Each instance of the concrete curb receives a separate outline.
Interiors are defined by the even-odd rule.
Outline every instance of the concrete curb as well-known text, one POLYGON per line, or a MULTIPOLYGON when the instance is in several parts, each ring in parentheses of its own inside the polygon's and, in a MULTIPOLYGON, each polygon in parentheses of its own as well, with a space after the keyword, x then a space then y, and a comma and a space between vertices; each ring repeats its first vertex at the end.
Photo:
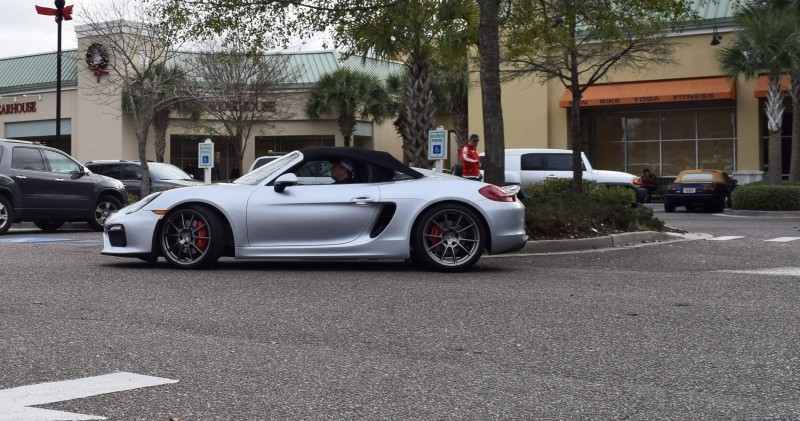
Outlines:
POLYGON ((724 212, 725 215, 741 216, 762 217, 794 218, 800 218, 800 211, 763 211, 745 210, 725 209, 724 212))
POLYGON ((686 239, 680 234, 674 233, 647 231, 635 232, 616 234, 600 237, 586 238, 563 240, 548 240, 528 241, 524 248, 518 253, 549 253, 590 250, 628 246, 650 243, 655 243, 682 240, 686 239))

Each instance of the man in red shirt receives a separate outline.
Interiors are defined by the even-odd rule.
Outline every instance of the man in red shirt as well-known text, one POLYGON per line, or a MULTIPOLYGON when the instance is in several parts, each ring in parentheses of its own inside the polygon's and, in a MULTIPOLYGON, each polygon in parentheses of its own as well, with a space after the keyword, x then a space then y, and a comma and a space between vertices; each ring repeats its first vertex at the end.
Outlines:
POLYGON ((482 177, 480 173, 480 162, 477 150, 477 146, 479 142, 479 136, 475 133, 471 134, 467 143, 461 151, 462 177, 480 181, 482 177))

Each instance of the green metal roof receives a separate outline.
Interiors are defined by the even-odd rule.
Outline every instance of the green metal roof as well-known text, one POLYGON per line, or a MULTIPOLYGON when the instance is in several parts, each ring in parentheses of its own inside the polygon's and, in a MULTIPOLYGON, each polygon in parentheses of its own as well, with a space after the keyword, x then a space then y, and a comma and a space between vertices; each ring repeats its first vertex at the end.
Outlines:
POLYGON ((741 0, 706 0, 705 2, 698 0, 694 0, 694 7, 700 17, 700 21, 695 23, 687 23, 686 29, 697 28, 710 28, 713 26, 719 26, 732 24, 733 20, 734 9, 736 5, 741 3, 741 0))
MULTIPOLYGON (((290 82, 286 87, 300 89, 309 87, 315 83, 323 74, 330 73, 341 67, 347 67, 368 72, 384 81, 391 73, 403 71, 403 63, 386 61, 369 58, 363 62, 359 57, 352 57, 342 60, 338 52, 334 50, 325 50, 313 52, 286 52, 274 53, 288 56, 291 67, 298 69, 296 81, 290 82)), ((0 59, 0 94, 14 92, 29 91, 39 89, 56 89, 56 52, 32 55, 0 59)), ((77 86, 77 49, 62 51, 62 87, 77 86)))
MULTIPOLYGON (((0 94, 19 91, 28 91, 42 89, 55 89, 57 82, 56 76, 57 62, 57 52, 51 52, 27 56, 23 56, 0 59, 0 94)), ((77 86, 77 49, 62 50, 62 87, 77 86)))

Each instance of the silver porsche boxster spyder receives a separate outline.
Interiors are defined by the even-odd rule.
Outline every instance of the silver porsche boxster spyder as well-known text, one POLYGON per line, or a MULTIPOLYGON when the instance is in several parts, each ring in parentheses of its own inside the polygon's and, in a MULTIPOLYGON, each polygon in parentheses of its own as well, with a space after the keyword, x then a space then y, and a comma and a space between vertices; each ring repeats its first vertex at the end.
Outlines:
POLYGON ((291 152, 229 183, 186 187, 154 193, 112 215, 105 222, 103 255, 133 257, 154 263, 161 255, 173 266, 187 269, 211 266, 223 255, 239 259, 410 259, 435 270, 457 271, 469 268, 486 252, 492 255, 520 250, 527 240, 524 225, 524 207, 516 195, 518 187, 501 187, 432 171, 408 167, 385 152, 354 148, 316 147, 291 152), (331 168, 344 160, 350 175, 344 182, 334 182, 331 168))

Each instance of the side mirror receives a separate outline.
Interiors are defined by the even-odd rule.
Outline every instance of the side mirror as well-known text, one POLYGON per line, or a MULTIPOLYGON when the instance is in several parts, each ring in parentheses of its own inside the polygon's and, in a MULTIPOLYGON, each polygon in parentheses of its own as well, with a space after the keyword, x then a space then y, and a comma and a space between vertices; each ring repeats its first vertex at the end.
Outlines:
POLYGON ((287 173, 280 176, 275 180, 274 185, 274 191, 278 193, 282 193, 287 187, 292 186, 298 184, 298 180, 297 176, 293 173, 287 173))

